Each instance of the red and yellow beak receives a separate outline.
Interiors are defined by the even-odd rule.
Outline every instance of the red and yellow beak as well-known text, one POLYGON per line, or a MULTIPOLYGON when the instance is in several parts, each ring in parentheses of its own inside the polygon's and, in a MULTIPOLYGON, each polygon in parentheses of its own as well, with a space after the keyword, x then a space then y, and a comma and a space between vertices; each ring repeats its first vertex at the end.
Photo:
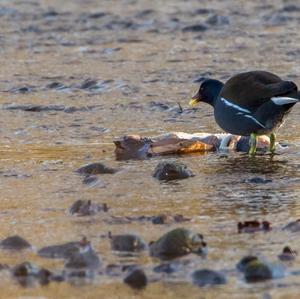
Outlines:
POLYGON ((199 93, 199 92, 196 94, 190 99, 189 104, 189 105, 193 107, 198 104, 201 100, 199 93))

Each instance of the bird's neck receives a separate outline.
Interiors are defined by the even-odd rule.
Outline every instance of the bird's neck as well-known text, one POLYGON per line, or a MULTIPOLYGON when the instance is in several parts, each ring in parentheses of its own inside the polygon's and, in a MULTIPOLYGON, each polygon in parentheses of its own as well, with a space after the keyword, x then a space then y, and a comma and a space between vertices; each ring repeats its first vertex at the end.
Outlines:
POLYGON ((224 85, 225 84, 220 81, 216 80, 215 88, 213 89, 212 93, 211 102, 209 104, 212 106, 214 106, 224 85))

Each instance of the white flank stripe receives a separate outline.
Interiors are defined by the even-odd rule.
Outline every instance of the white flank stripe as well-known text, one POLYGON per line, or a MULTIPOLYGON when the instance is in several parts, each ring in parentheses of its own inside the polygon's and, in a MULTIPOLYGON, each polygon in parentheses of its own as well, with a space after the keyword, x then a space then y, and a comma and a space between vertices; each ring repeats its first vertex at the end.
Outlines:
POLYGON ((292 103, 298 102, 298 99, 293 98, 289 97, 272 97, 271 100, 273 103, 280 106, 292 103))
POLYGON ((253 121, 259 125, 263 128, 265 128, 265 126, 263 125, 256 119, 252 116, 250 115, 243 115, 246 117, 253 120, 253 121))
POLYGON ((231 107, 242 112, 247 113, 251 113, 250 111, 235 104, 234 104, 223 98, 221 98, 221 102, 222 100, 226 105, 231 107))

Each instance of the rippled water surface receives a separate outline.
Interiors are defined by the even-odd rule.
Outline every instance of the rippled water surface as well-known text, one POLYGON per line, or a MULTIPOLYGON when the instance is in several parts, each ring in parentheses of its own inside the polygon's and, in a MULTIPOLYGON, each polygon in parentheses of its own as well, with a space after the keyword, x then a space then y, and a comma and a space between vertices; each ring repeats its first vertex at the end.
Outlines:
MULTIPOLYGON (((300 277, 291 275, 265 283, 248 284, 232 270, 240 258, 248 254, 258 254, 275 263, 278 254, 286 244, 300 251, 299 235, 280 231, 285 224, 300 217, 299 153, 300 143, 299 107, 294 108, 285 124, 278 133, 278 141, 289 145, 282 154, 272 157, 265 155, 249 159, 247 155, 234 153, 223 154, 213 153, 122 161, 115 158, 113 139, 124 134, 138 134, 152 136, 171 131, 198 132, 221 132, 214 122, 211 108, 204 105, 194 110, 187 106, 188 100, 198 87, 197 79, 210 76, 224 81, 233 74, 252 69, 265 69, 300 84, 299 51, 300 35, 299 31, 300 7, 297 1, 243 1, 233 0, 175 1, 119 0, 113 1, 1 0, 0 5, 0 200, 0 239, 15 234, 23 236, 36 248, 79 239, 84 235, 90 240, 105 265, 124 261, 111 252, 108 240, 100 237, 108 233, 136 233, 148 242, 157 239, 163 233, 179 225, 154 225, 148 222, 115 223, 109 220, 111 216, 150 216, 164 213, 168 215, 180 214, 192 219, 182 225, 204 235, 210 249, 207 258, 191 257, 192 263, 183 275, 174 280, 166 278, 149 284, 145 290, 137 292, 124 285, 121 279, 102 276, 82 286, 75 286, 67 282, 24 288, 20 286, 6 273, 0 272, 1 298, 242 298, 299 298, 300 277), (151 177, 155 166, 162 160, 181 161, 195 173, 194 177, 173 183, 160 183, 151 177), (225 271, 228 275, 228 282, 225 286, 200 289, 191 284, 190 272, 203 267, 225 271), (98 161, 121 170, 115 174, 98 176, 100 181, 96 186, 82 184, 82 178, 74 171, 82 165, 98 161), (85 199, 108 204, 110 213, 89 217, 70 216, 66 211, 76 199, 85 199), (269 220, 274 228, 270 233, 237 234, 237 222, 251 219, 269 220), (266 184, 250 183, 255 176, 272 181, 266 184), (183 113, 178 113, 178 102, 183 108, 183 113)), ((12 265, 28 260, 51 270, 61 270, 64 262, 42 259, 34 252, 10 253, 1 250, 0 263, 12 265)), ((145 254, 130 262, 142 263, 149 277, 153 276, 152 268, 159 262, 145 254)), ((288 272, 300 269, 299 259, 288 267, 288 272)))

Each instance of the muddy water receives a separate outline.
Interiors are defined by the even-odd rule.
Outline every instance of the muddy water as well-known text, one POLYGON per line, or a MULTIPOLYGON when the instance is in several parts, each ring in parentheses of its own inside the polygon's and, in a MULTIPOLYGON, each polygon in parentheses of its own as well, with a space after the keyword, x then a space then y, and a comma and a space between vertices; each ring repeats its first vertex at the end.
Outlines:
MULTIPOLYGON (((297 235, 280 231, 282 226, 300 216, 299 195, 299 107, 295 108, 278 135, 278 140, 288 145, 284 153, 271 158, 267 155, 250 159, 245 155, 233 153, 156 158, 144 161, 117 161, 114 155, 113 137, 133 133, 149 136, 171 131, 200 132, 220 132, 213 120, 211 108, 204 105, 195 111, 187 107, 188 98, 196 91, 198 78, 210 76, 223 80, 235 73, 251 69, 266 69, 300 84, 299 53, 299 6, 291 1, 136 1, 46 1, 15 1, 1 0, 0 5, 0 105, 0 199, 0 239, 15 234, 23 236, 37 249, 43 246, 80 239, 83 234, 89 238, 105 265, 124 261, 111 253, 108 240, 100 237, 110 231, 114 233, 134 232, 149 242, 177 225, 164 226, 136 222, 121 224, 112 222, 110 216, 120 217, 165 214, 181 214, 192 219, 183 225, 204 234, 209 247, 208 258, 191 257, 193 264, 180 279, 167 279, 149 284, 145 290, 140 292, 133 291, 123 284, 121 279, 100 276, 94 281, 82 286, 74 286, 67 282, 50 284, 44 287, 23 288, 13 281, 6 272, 0 272, 1 298, 187 298, 299 298, 300 277, 289 275, 282 279, 251 285, 231 271, 239 259, 246 254, 259 254, 273 263, 285 244, 299 250, 300 244, 297 235), (196 177, 170 184, 156 182, 151 175, 158 162, 165 159, 181 161, 189 166, 196 177), (228 283, 222 287, 202 289, 192 286, 189 277, 192 271, 203 267, 229 272, 228 283), (86 185, 74 171, 82 165, 98 161, 122 169, 117 174, 99 176, 100 182, 95 186, 86 185), (76 199, 89 199, 95 202, 109 204, 110 212, 92 217, 78 217, 67 215, 67 209, 76 199), (269 220, 275 229, 267 234, 237 234, 236 223, 248 219, 269 220), (246 183, 254 176, 272 181, 266 184, 246 183), (183 113, 178 113, 178 102, 183 106, 183 113)), ((55 271, 63 268, 63 262, 38 258, 35 252, 9 253, 1 250, 0 262, 11 265, 27 260, 55 271)), ((143 264, 149 277, 157 262, 145 254, 133 261, 143 264)), ((299 270, 300 261, 288 266, 288 271, 299 270)))

